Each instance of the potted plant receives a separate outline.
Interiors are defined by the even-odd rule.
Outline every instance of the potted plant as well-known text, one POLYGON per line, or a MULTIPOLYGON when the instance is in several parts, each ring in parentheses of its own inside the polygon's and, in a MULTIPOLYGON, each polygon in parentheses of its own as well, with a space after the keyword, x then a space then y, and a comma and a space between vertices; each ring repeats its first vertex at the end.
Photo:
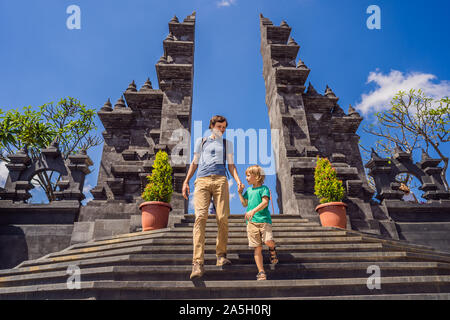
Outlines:
POLYGON ((172 182, 172 168, 169 162, 169 158, 167 153, 163 151, 158 151, 155 158, 151 175, 146 176, 148 183, 145 188, 142 197, 145 202, 141 203, 139 207, 142 212, 142 231, 146 231, 159 229, 167 227, 169 213, 172 209, 170 202, 173 191, 172 182))
POLYGON ((341 228, 345 229, 347 221, 346 214, 346 204, 342 202, 345 190, 343 186, 342 181, 337 178, 336 170, 331 165, 330 161, 326 158, 322 158, 318 157, 314 175, 315 181, 315 194, 320 200, 320 205, 315 208, 319 215, 322 226, 328 226, 341 228))

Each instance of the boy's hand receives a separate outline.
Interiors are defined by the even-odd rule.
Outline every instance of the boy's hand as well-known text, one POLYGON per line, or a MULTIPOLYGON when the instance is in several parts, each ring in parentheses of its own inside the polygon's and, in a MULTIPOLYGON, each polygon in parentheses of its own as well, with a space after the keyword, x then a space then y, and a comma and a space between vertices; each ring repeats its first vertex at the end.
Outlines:
POLYGON ((241 182, 238 187, 238 193, 242 194, 242 193, 244 189, 244 186, 241 182))
POLYGON ((246 219, 250 221, 255 213, 257 213, 253 210, 249 210, 251 211, 246 212, 245 216, 245 220, 246 219))

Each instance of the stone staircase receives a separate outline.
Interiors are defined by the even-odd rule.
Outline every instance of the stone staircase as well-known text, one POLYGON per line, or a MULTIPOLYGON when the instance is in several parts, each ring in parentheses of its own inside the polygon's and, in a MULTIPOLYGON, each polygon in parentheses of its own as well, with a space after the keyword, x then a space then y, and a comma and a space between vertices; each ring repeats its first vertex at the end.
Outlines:
POLYGON ((0 270, 0 300, 9 299, 262 299, 450 299, 450 254, 437 251, 429 247, 385 239, 355 231, 321 227, 318 223, 290 215, 273 215, 273 230, 280 262, 274 266, 270 266, 268 251, 264 250, 265 269, 268 277, 268 281, 255 281, 257 271, 252 251, 248 246, 243 215, 231 215, 229 221, 228 257, 232 262, 232 266, 216 267, 215 242, 217 229, 214 215, 208 219, 206 230, 205 267, 206 272, 203 278, 193 281, 189 280, 191 268, 193 215, 180 216, 170 228, 153 231, 124 234, 77 244, 35 260, 26 261, 12 269, 0 270), (369 289, 367 283, 372 274, 367 268, 374 265, 379 267, 381 277, 380 289, 369 289), (73 285, 73 266, 78 266, 80 273, 80 288, 69 289, 68 280, 73 285))

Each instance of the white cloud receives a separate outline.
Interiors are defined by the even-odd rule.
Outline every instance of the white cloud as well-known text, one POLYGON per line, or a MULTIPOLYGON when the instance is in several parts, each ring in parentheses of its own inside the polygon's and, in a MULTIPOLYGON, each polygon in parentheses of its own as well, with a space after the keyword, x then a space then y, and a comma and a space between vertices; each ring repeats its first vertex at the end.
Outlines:
POLYGON ((217 6, 220 7, 228 7, 233 4, 233 6, 236 2, 236 0, 222 0, 219 2, 217 2, 217 6))
POLYGON ((90 194, 90 190, 94 187, 89 184, 85 184, 83 188, 83 194, 85 195, 85 199, 82 202, 83 205, 85 205, 89 202, 93 200, 93 196, 90 194))
POLYGON ((443 81, 436 83, 431 82, 437 78, 435 75, 417 72, 413 72, 406 74, 396 70, 391 70, 391 73, 385 75, 377 69, 375 72, 371 72, 368 77, 367 84, 371 83, 375 83, 377 87, 376 89, 367 94, 362 94, 362 101, 356 105, 356 109, 366 115, 372 112, 378 112, 386 110, 390 108, 390 103, 393 97, 401 90, 408 91, 411 89, 422 89, 427 96, 437 99, 450 95, 450 81, 443 81))
POLYGON ((6 180, 8 176, 9 172, 5 165, 6 165, 6 162, 2 161, 0 163, 0 187, 4 187, 6 180))

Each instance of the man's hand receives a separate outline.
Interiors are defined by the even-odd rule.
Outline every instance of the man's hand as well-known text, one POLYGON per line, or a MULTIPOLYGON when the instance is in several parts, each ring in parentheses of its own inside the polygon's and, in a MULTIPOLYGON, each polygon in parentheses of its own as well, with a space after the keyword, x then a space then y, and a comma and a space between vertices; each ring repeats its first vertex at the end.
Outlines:
POLYGON ((185 199, 188 200, 189 194, 190 196, 190 192, 189 183, 185 181, 183 184, 182 190, 182 194, 185 199))
POLYGON ((245 186, 243 186, 245 185, 239 182, 238 185, 238 193, 241 194, 242 194, 243 191, 245 186))

